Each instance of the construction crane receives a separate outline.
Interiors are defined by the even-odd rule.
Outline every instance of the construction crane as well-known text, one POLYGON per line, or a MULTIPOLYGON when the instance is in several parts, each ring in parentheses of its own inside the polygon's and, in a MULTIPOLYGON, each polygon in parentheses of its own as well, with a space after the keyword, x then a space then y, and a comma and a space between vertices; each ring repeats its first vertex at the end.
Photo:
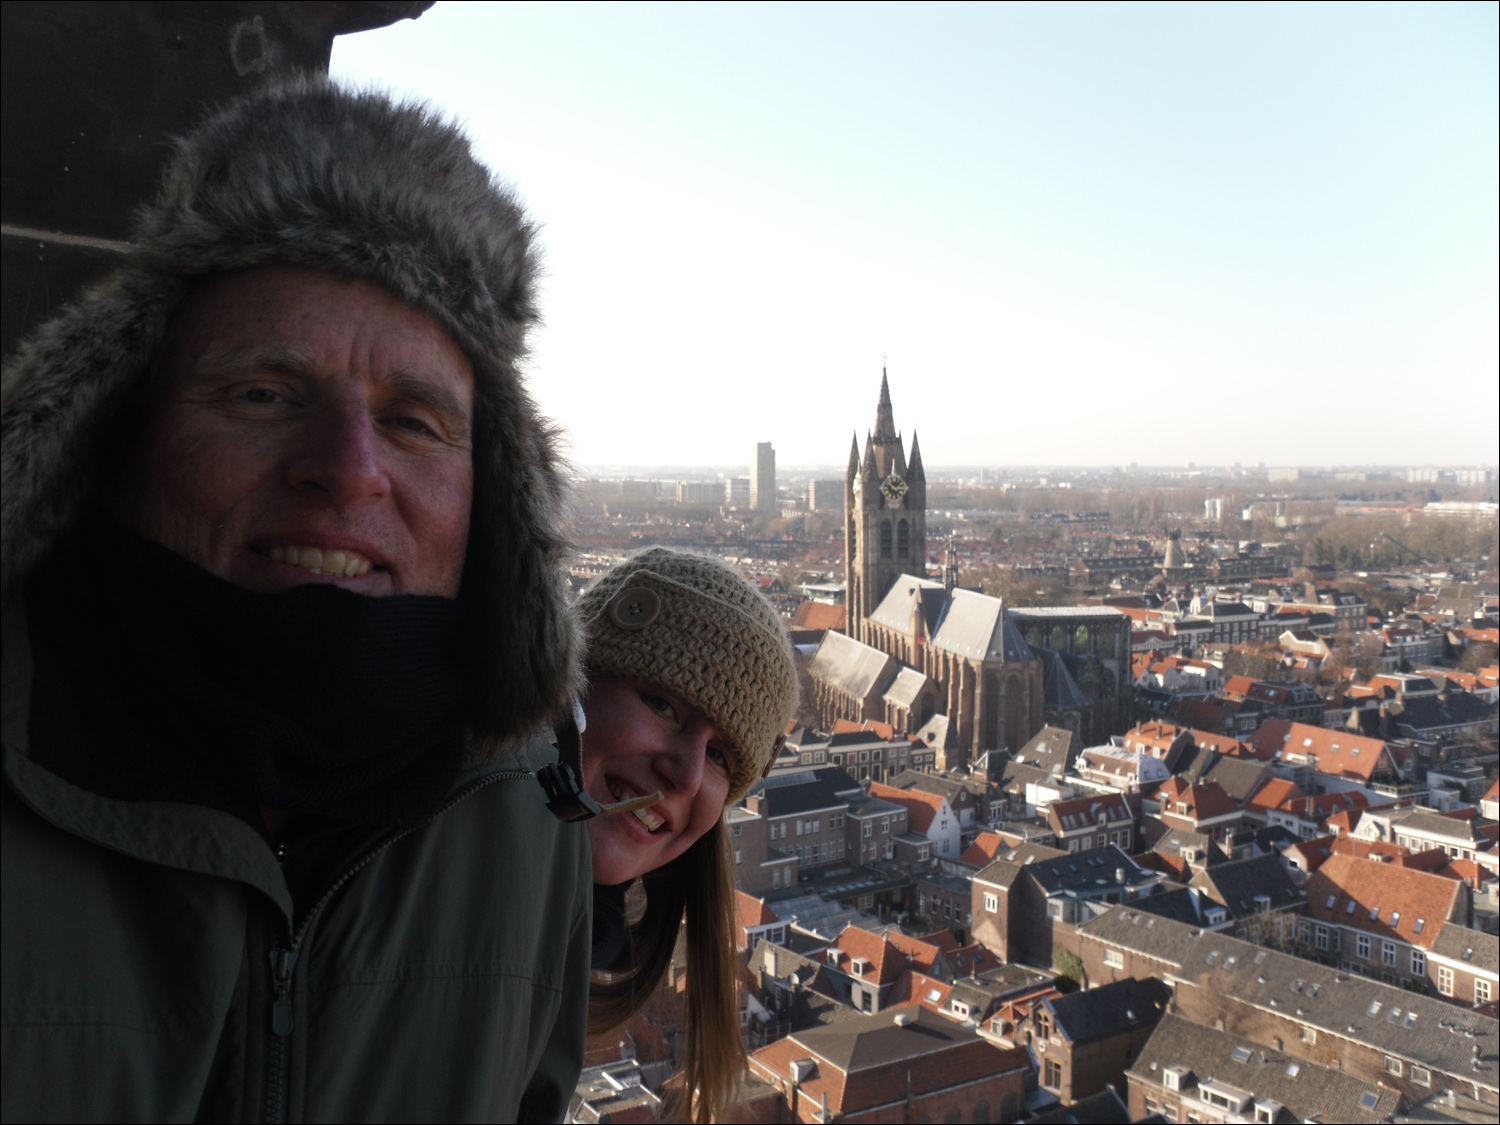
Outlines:
MULTIPOLYGON (((1432 564, 1408 546, 1388 533, 1382 531, 1380 534, 1381 538, 1388 540, 1414 559, 1422 566, 1430 568, 1432 564)), ((1378 544, 1371 543, 1372 549, 1378 544)))

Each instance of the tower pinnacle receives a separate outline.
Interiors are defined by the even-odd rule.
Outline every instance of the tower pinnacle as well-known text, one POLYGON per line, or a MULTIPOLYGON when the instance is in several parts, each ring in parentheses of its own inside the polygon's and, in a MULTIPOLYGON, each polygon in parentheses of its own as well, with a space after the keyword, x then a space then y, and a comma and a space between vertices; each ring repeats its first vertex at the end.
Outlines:
POLYGON ((874 438, 876 443, 882 445, 893 443, 898 440, 894 424, 893 412, 885 369, 883 367, 874 438))

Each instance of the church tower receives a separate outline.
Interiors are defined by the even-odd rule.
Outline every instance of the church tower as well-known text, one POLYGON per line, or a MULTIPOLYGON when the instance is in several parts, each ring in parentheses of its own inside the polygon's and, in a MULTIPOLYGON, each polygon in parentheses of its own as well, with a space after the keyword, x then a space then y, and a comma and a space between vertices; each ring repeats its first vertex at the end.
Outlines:
POLYGON ((902 439, 896 431, 886 375, 883 370, 874 432, 867 435, 863 458, 855 435, 846 472, 845 504, 846 560, 846 604, 849 637, 868 643, 866 621, 902 572, 926 578, 925 477, 915 432, 910 463, 906 459, 902 439))

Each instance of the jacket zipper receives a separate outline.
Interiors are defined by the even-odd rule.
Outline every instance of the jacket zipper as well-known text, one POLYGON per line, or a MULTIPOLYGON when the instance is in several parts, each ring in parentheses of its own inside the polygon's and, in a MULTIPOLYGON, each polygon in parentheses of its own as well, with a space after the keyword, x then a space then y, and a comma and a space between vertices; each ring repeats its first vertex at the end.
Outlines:
POLYGON ((424 822, 388 835, 362 856, 337 879, 310 909, 285 946, 274 940, 269 955, 274 985, 270 1016, 272 1036, 269 1045, 264 1120, 271 1125, 280 1125, 286 1118, 290 1037, 293 1031, 292 978, 302 946, 311 926, 324 907, 355 875, 396 842, 432 823, 470 795, 496 782, 523 779, 535 776, 533 771, 497 771, 477 779, 462 789, 424 822))

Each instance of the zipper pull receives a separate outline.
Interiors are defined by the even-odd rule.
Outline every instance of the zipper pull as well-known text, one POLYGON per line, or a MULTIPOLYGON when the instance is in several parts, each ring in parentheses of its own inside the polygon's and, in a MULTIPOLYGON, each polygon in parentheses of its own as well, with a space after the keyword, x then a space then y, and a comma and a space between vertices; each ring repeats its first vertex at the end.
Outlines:
POLYGON ((291 976, 298 957, 298 951, 278 948, 271 948, 270 959, 276 983, 276 993, 272 1008, 272 1030, 277 1037, 286 1038, 293 1031, 293 1013, 290 992, 291 976))

